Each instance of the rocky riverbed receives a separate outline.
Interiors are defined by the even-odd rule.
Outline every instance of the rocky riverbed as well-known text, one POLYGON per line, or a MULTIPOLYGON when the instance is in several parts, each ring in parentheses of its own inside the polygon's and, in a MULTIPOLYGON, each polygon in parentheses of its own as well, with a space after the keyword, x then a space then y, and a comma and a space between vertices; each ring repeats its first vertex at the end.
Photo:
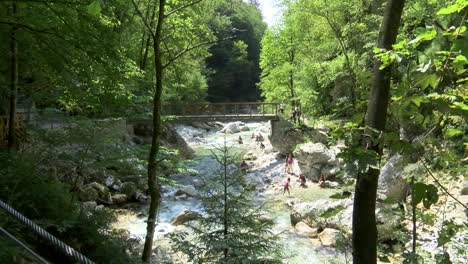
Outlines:
MULTIPOLYGON (((216 163, 211 154, 212 150, 225 142, 247 161, 249 168, 247 175, 248 180, 256 186, 255 200, 260 203, 267 203, 264 209, 275 223, 274 232, 280 235, 283 250, 283 263, 347 263, 351 258, 350 239, 352 208, 352 195, 349 188, 341 187, 336 181, 337 173, 343 174, 346 166, 337 156, 342 146, 326 146, 323 138, 327 130, 305 132, 312 141, 297 147, 294 152, 297 158, 294 164, 294 175, 286 174, 284 168, 284 155, 290 147, 285 139, 290 128, 279 128, 276 135, 271 135, 271 126, 267 123, 247 123, 237 122, 229 124, 210 124, 178 125, 175 129, 193 151, 193 159, 187 166, 195 172, 176 173, 172 178, 177 182, 176 186, 163 186, 163 196, 155 237, 155 252, 159 262, 186 263, 185 257, 172 252, 167 234, 184 230, 184 224, 194 219, 193 212, 198 212, 200 203, 196 198, 197 188, 202 184, 197 175, 209 176, 213 174, 216 163), (291 180, 291 194, 283 194, 283 183, 289 176, 291 180), (327 188, 321 188, 316 182, 321 174, 327 178, 327 188), (305 186, 301 187, 298 178, 299 173, 304 173, 308 180, 305 186), (261 134, 265 148, 261 148, 255 136, 261 134), (243 144, 238 143, 241 136, 243 144)), ((386 253, 382 258, 394 263, 402 262, 401 253, 408 246, 400 243, 401 237, 406 235, 411 227, 404 216, 404 210, 396 203, 388 203, 387 197, 398 199, 406 195, 406 184, 402 178, 403 173, 411 173, 411 168, 399 168, 396 164, 400 158, 396 156, 390 158, 383 168, 379 184, 379 195, 376 210, 380 242, 387 246, 386 253)), ((119 210, 119 218, 114 227, 127 230, 132 237, 143 239, 146 231, 147 205, 128 204, 119 210)), ((422 248, 437 251, 437 228, 422 230, 422 248)), ((467 223, 458 209, 457 221, 467 223)), ((293 135, 298 142, 301 132, 295 131, 293 135)))

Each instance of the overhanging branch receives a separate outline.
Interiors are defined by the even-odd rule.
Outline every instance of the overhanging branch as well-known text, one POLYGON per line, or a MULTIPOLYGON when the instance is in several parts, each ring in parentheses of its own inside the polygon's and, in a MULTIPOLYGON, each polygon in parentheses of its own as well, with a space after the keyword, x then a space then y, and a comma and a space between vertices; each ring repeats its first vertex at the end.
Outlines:
POLYGON ((174 13, 175 13, 181 10, 189 7, 199 3, 203 1, 204 0, 196 0, 192 2, 184 5, 177 8, 173 9, 166 14, 165 16, 167 17, 174 13))
POLYGON ((171 64, 180 57, 184 55, 186 53, 199 47, 210 44, 216 43, 222 41, 228 40, 233 38, 235 37, 227 37, 229 38, 224 38, 220 40, 204 41, 194 45, 188 47, 178 53, 173 57, 169 59, 169 60, 165 65, 164 63, 163 68, 165 68, 171 64))
POLYGON ((148 23, 148 22, 139 9, 137 5, 134 0, 131 0, 134 7, 139 17, 140 17, 148 31, 151 35, 154 40, 156 36, 155 35, 152 28, 148 23))

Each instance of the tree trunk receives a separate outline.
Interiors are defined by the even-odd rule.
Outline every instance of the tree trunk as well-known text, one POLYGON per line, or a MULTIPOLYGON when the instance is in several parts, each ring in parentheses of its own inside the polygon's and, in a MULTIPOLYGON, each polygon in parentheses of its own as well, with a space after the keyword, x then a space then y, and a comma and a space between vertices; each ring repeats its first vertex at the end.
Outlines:
POLYGON ((153 99, 153 126, 152 143, 149 155, 148 164, 148 185, 150 196, 150 205, 149 214, 147 222, 147 231, 144 248, 142 256, 142 260, 146 263, 150 264, 151 260, 153 241, 157 213, 161 199, 159 179, 157 173, 157 158, 160 146, 161 124, 161 100, 163 85, 162 86, 163 72, 163 67, 161 55, 161 51, 162 27, 163 25, 166 0, 160 0, 159 5, 158 18, 153 42, 153 46, 155 63, 155 74, 156 78, 155 91, 153 99))
MULTIPOLYGON (((353 213, 353 231, 352 235, 353 253, 353 263, 358 264, 371 264, 377 262, 377 232, 375 214, 375 209, 379 169, 370 168, 366 173, 358 173, 355 191, 353 213)), ((372 138, 368 151, 375 151, 380 155, 382 152, 382 146, 379 142, 385 128, 387 108, 388 107, 391 71, 390 67, 380 70, 381 62, 376 59, 373 71, 373 81, 367 109, 366 122, 366 126, 379 131, 378 135, 370 130, 366 131, 372 138)), ((390 50, 395 42, 397 35, 404 4, 405 0, 389 0, 387 3, 380 32, 378 47, 390 50)))
MULTIPOLYGON (((223 220, 224 230, 223 228, 224 241, 227 242, 228 236, 228 200, 227 193, 228 189, 227 188, 228 184, 227 180, 228 176, 227 174, 228 164, 227 158, 228 153, 228 149, 226 145, 226 140, 224 140, 224 158, 223 162, 224 172, 224 215, 223 220)), ((224 249, 224 258, 227 264, 228 260, 228 249, 226 246, 224 249)))
MULTIPOLYGON (((18 82, 18 64, 17 38, 16 31, 17 33, 17 28, 14 24, 11 29, 11 76, 10 103, 9 116, 8 139, 8 150, 10 151, 17 148, 18 144, 16 134, 16 106, 17 102, 18 82)), ((12 1, 12 16, 15 17, 17 10, 17 5, 16 1, 12 1)))
MULTIPOLYGON (((146 31, 145 31, 142 37, 142 53, 139 55, 141 56, 140 61, 140 68, 141 70, 145 70, 147 62, 148 54, 151 42, 151 34, 145 34, 146 31), (145 35, 147 35, 146 40, 145 42, 145 35), (146 44, 143 43, 146 42, 146 44)), ((154 8, 153 9, 151 15, 150 23, 150 27, 153 27, 154 23, 155 13, 154 7, 151 5, 148 9, 154 8)))

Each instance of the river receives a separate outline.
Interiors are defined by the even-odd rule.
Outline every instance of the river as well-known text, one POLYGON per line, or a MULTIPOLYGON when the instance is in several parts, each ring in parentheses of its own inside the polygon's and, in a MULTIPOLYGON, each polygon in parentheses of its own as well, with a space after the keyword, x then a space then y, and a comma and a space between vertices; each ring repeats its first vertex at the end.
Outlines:
MULTIPOLYGON (((328 198, 333 191, 321 189, 311 184, 307 190, 299 190, 298 183, 293 180, 291 196, 283 195, 281 191, 281 183, 286 177, 283 168, 283 159, 276 160, 277 156, 268 141, 269 128, 268 123, 253 122, 246 124, 250 130, 232 134, 219 133, 219 129, 206 130, 178 124, 177 130, 195 152, 193 161, 187 166, 202 175, 213 175, 216 162, 211 155, 211 151, 225 142, 241 155, 248 151, 252 151, 258 157, 256 161, 250 163, 250 169, 248 173, 248 179, 256 184, 259 190, 255 195, 255 201, 268 204, 264 209, 274 221, 273 232, 281 235, 279 243, 283 246, 283 263, 345 263, 344 255, 337 252, 332 248, 323 247, 318 239, 313 239, 298 235, 294 232, 294 228, 290 223, 289 210, 285 204, 286 201, 296 198, 311 200, 328 198), (262 134, 265 139, 265 150, 261 150, 251 137, 253 132, 262 134), (240 135, 244 141, 241 146, 237 141, 240 135)), ((164 186, 164 190, 161 208, 158 214, 158 222, 155 237, 156 244, 160 249, 169 246, 165 235, 179 228, 170 224, 171 220, 185 209, 199 210, 200 202, 195 199, 178 200, 174 198, 174 192, 182 186, 192 185, 196 186, 197 176, 192 173, 188 172, 175 175, 174 179, 179 186, 164 186)), ((144 238, 146 230, 146 218, 147 206, 137 208, 131 213, 126 213, 119 216, 118 227, 128 230, 132 237, 144 238)), ((181 263, 186 261, 173 259, 173 263, 181 263)))

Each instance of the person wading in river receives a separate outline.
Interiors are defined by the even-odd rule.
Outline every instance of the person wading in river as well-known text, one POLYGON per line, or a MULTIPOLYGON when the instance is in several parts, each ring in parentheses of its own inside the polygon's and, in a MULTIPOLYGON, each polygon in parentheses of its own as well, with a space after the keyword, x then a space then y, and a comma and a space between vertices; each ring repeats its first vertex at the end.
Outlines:
POLYGON ((290 178, 288 178, 287 181, 286 180, 283 186, 284 187, 283 192, 283 196, 287 190, 288 193, 288 196, 290 196, 290 187, 291 189, 290 182, 290 178))
POLYGON ((285 171, 289 174, 293 174, 293 168, 294 158, 292 153, 289 153, 288 156, 285 161, 285 171))

